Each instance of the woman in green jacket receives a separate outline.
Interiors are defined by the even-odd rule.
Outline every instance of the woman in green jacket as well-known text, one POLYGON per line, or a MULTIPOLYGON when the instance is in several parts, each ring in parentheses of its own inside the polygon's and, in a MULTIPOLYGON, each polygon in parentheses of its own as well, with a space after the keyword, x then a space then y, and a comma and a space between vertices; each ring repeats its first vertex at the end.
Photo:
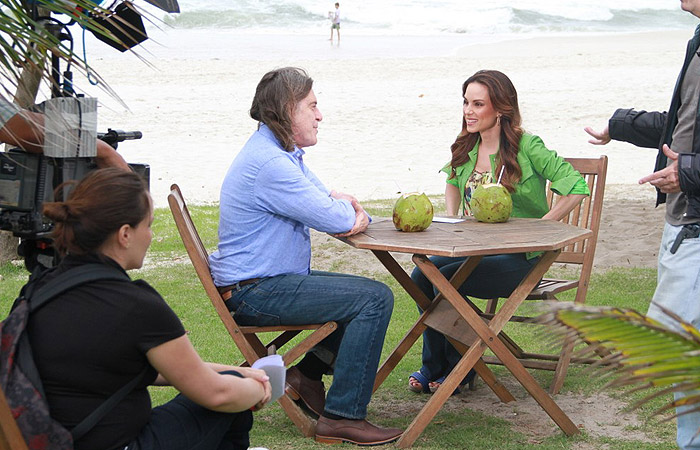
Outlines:
MULTIPOLYGON (((467 79, 462 85, 463 103, 462 130, 451 147, 452 159, 442 170, 448 175, 445 194, 447 215, 471 215, 470 201, 472 192, 481 184, 500 182, 510 192, 513 202, 512 216, 558 220, 566 216, 590 192, 584 179, 569 163, 547 148, 539 137, 523 132, 516 91, 508 76, 498 71, 482 70, 467 79), (561 196, 550 211, 546 198, 546 184, 549 179, 552 191, 561 196)), ((521 253, 486 256, 458 290, 464 296, 486 299, 509 296, 538 260, 538 254, 521 253)), ((462 357, 441 333, 428 328, 423 335, 422 368, 409 376, 409 389, 415 392, 434 392, 462 357)), ((465 258, 431 257, 432 261, 448 279, 456 272, 465 258)), ((433 298, 438 292, 417 267, 410 276, 429 298, 433 298)), ((465 381, 471 381, 475 375, 472 370, 465 381)))

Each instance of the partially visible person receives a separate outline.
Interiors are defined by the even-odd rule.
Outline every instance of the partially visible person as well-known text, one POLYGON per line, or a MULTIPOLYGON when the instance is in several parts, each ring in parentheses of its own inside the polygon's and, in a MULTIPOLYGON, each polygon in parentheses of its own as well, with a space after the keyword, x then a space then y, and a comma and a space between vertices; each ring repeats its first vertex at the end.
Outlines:
MULTIPOLYGON (((30 153, 39 153, 43 152, 44 134, 44 114, 30 111, 20 108, 0 95, 0 142, 19 147, 30 153)), ((128 165, 121 155, 110 145, 97 138, 97 155, 95 160, 99 168, 114 167, 130 170, 128 165)))
MULTIPOLYGON (((510 192, 513 202, 513 217, 539 218, 558 220, 564 217, 590 193, 585 180, 569 163, 547 148, 539 137, 525 133, 522 128, 517 93, 510 79, 503 73, 493 70, 482 70, 467 79, 462 86, 463 103, 462 130, 451 147, 452 159, 442 170, 447 174, 445 196, 447 215, 471 215, 471 195, 479 185, 499 182, 510 192), (546 182, 551 181, 550 189, 561 196, 549 211, 546 195, 546 182)), ((458 290, 463 296, 485 299, 508 297, 538 261, 540 254, 519 253, 485 256, 458 290)), ((416 392, 434 392, 461 359, 461 355, 442 334, 429 328, 423 334, 422 368, 409 377, 409 390, 416 392)), ((449 280, 466 258, 438 257, 429 258, 449 280)), ((415 268, 411 277, 429 299, 433 299, 438 291, 419 269, 415 268)), ((462 384, 471 380, 475 375, 473 369, 462 384)))
POLYGON ((310 228, 343 237, 365 231, 370 219, 359 202, 351 195, 328 190, 304 163, 305 149, 316 144, 319 124, 322 118, 313 89, 313 80, 301 69, 288 67, 271 71, 263 76, 257 87, 249 114, 259 125, 231 165, 221 187, 218 249, 210 256, 210 266, 214 280, 236 320, 243 325, 293 325, 336 321, 339 328, 308 353, 299 363, 287 370, 287 391, 314 417, 319 417, 315 432, 316 441, 328 443, 348 442, 360 445, 376 445, 395 441, 401 434, 402 430, 378 427, 365 420, 386 331, 393 308, 393 293, 386 285, 367 278, 339 273, 311 270, 310 228), (333 380, 326 397, 321 376, 332 371, 333 380))
POLYGON ((333 38, 333 30, 336 30, 337 34, 337 39, 338 45, 340 42, 340 14, 339 3, 335 2, 335 10, 329 13, 331 22, 330 40, 332 44, 333 38))
MULTIPOLYGON (((180 321, 161 296, 145 280, 102 280, 83 284, 64 293, 31 315, 28 324, 28 336, 52 416, 57 421, 70 430, 120 388, 146 369, 146 374, 138 386, 119 403, 92 429, 75 443, 75 450, 194 450, 220 450, 247 449, 253 419, 251 409, 259 409, 270 400, 271 390, 268 378, 262 370, 207 363, 202 361, 190 342, 180 321), (147 387, 152 384, 173 386, 182 393, 166 404, 152 409, 147 387)), ((43 213, 54 221, 53 244, 64 257, 60 264, 32 282, 38 288, 68 270, 90 264, 99 264, 119 272, 140 268, 152 238, 153 204, 142 178, 133 172, 111 168, 92 171, 76 185, 65 202, 45 203, 43 213)))
MULTIPOLYGON (((663 313, 662 308, 670 310, 695 327, 700 329, 700 219, 700 66, 700 25, 688 43, 684 62, 675 86, 668 112, 650 112, 632 109, 618 109, 609 120, 607 125, 601 132, 588 127, 584 130, 593 137, 589 142, 596 145, 605 145, 613 139, 628 142, 640 147, 658 149, 654 172, 640 179, 639 184, 649 183, 657 189, 657 204, 666 203, 665 223, 658 256, 657 285, 647 315, 671 328, 677 327, 677 323, 663 313)), ((683 450, 700 449, 700 411, 695 411, 695 405, 677 407, 677 445, 683 450)), ((700 18, 700 0, 681 0, 681 9, 700 18)), ((675 393, 676 400, 681 400, 686 394, 675 393)))

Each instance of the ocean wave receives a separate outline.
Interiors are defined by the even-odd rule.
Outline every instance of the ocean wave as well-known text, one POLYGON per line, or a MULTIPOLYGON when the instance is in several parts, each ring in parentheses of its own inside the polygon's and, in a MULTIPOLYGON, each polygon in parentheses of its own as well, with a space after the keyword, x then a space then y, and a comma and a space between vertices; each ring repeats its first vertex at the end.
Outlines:
POLYGON ((687 28, 696 25, 697 20, 689 14, 680 10, 659 10, 655 9, 621 10, 612 9, 604 12, 598 17, 588 19, 584 19, 545 14, 531 10, 523 10, 514 8, 510 24, 514 27, 520 27, 540 31, 558 32, 573 31, 596 32, 632 31, 687 28))
POLYGON ((278 27, 282 24, 309 25, 325 20, 325 16, 311 12, 298 5, 286 3, 281 3, 277 5, 271 5, 263 10, 251 8, 243 8, 216 10, 208 9, 196 9, 166 16, 164 22, 176 28, 246 28, 269 27, 278 27))
MULTIPOLYGON (((419 33, 424 34, 442 34, 446 33, 469 34, 639 31, 686 28, 696 25, 697 19, 677 8, 669 9, 667 3, 651 0, 634 2, 618 1, 611 7, 609 3, 596 0, 562 3, 558 0, 541 0, 523 3, 513 8, 510 1, 496 0, 474 7, 461 0, 443 0, 439 2, 420 0, 375 0, 371 3, 345 7, 341 5, 342 21, 356 31, 377 31, 389 34, 419 33)), ((181 14, 166 15, 163 21, 176 28, 211 28, 249 30, 313 31, 329 25, 328 12, 315 0, 181 0, 181 14)), ((325 5, 332 10, 332 1, 325 5)))

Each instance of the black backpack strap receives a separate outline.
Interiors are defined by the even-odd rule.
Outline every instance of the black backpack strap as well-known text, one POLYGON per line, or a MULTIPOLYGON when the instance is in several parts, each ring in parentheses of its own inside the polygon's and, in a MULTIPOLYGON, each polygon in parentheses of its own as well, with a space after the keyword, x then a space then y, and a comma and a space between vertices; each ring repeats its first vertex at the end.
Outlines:
POLYGON ((134 378, 112 395, 70 431, 74 441, 78 440, 86 434, 90 430, 110 411, 130 393, 141 382, 148 372, 148 365, 134 378))
POLYGON ((38 289, 32 290, 27 298, 30 308, 30 313, 34 312, 46 303, 61 294, 80 285, 99 280, 120 280, 129 281, 130 279, 125 273, 114 267, 96 263, 82 265, 68 270, 57 276, 38 289))
MULTIPOLYGON (((29 306, 29 315, 59 295, 71 289, 83 284, 99 280, 131 280, 128 276, 117 268, 95 263, 82 265, 68 270, 49 281, 44 285, 37 289, 35 282, 46 274, 46 271, 36 275, 33 273, 29 284, 23 288, 23 294, 29 306)), ((45 393, 35 364, 28 337, 26 333, 21 334, 17 349, 17 362, 27 377, 39 391, 44 398, 45 393)))

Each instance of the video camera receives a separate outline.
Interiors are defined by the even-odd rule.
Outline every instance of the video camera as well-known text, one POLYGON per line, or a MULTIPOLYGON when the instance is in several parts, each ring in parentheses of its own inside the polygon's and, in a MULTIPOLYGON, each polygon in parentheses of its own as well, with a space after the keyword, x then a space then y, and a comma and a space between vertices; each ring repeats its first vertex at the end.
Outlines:
MULTIPOLYGON (((44 202, 54 201, 54 190, 65 181, 82 179, 85 175, 97 167, 93 157, 77 157, 57 158, 41 154, 27 153, 20 149, 12 149, 7 152, 0 152, 0 230, 10 231, 15 236, 22 239, 17 253, 24 258, 26 268, 30 271, 38 264, 48 267, 55 265, 56 257, 51 246, 50 234, 53 229, 53 223, 41 213, 44 202)), ((138 131, 126 131, 109 129, 106 133, 98 133, 97 137, 116 149, 119 143, 126 140, 141 139, 142 133, 138 131)), ((150 178, 150 167, 146 164, 129 164, 133 171, 141 175, 148 185, 150 178)), ((58 194, 64 198, 69 194, 67 190, 58 194)))
MULTIPOLYGON (((55 189, 65 181, 82 179, 86 174, 95 169, 96 139, 100 139, 116 149, 120 141, 142 138, 139 131, 128 132, 110 129, 105 133, 97 133, 96 99, 77 95, 73 88, 73 76, 70 70, 72 57, 61 57, 59 51, 51 54, 50 81, 51 99, 38 106, 45 119, 43 154, 27 153, 19 149, 0 152, 0 230, 8 231, 21 240, 18 250, 18 255, 24 257, 25 265, 30 271, 37 265, 51 267, 59 261, 52 247, 50 234, 54 224, 41 213, 44 202, 53 201, 55 189), (61 71, 60 62, 66 63, 65 71, 61 71)), ((58 42, 69 41, 68 52, 73 53, 73 38, 68 26, 78 23, 101 40, 122 52, 148 39, 141 15, 130 0, 117 1, 107 8, 98 7, 101 1, 57 2, 50 0, 28 0, 21 3, 24 15, 17 16, 32 18, 21 22, 31 29, 42 28, 58 42), (52 14, 66 15, 70 22, 64 23, 55 19, 52 14)), ((178 0, 144 0, 169 14, 179 12, 178 0)), ((144 164, 129 164, 149 185, 150 167, 144 164)), ((70 190, 69 186, 56 193, 56 201, 66 198, 70 190)), ((40 36, 36 34, 26 38, 20 48, 33 48, 32 36, 40 36)))

